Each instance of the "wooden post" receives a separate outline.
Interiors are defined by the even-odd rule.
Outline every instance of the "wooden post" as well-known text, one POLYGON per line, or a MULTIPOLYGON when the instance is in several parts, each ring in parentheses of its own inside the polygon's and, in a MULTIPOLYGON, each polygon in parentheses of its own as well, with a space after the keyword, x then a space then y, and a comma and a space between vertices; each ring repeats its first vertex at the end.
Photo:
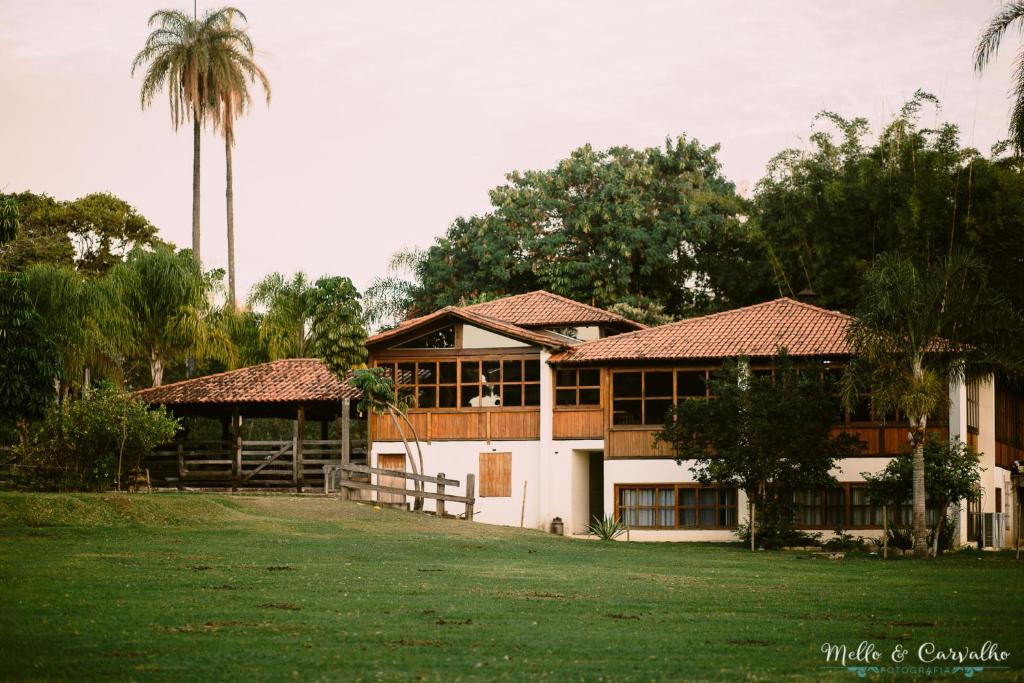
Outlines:
POLYGON ((232 479, 233 483, 232 490, 236 491, 241 487, 242 469, 242 440, 241 427, 242 419, 237 407, 232 416, 232 436, 233 452, 232 479))
POLYGON ((303 469, 303 459, 302 455, 305 423, 305 415, 304 406, 300 405, 297 411, 297 418, 295 422, 294 429, 293 466, 293 478, 297 492, 302 492, 304 476, 303 469))
MULTIPOLYGON (((439 496, 443 496, 445 492, 445 485, 444 483, 445 473, 439 473, 436 475, 438 480, 436 489, 439 496)), ((443 498, 438 498, 436 501, 436 516, 442 519, 445 515, 445 502, 443 498)))
POLYGON ((475 502, 475 475, 472 473, 468 473, 466 479, 466 498, 472 502, 467 502, 465 508, 467 521, 473 521, 475 502))
POLYGON ((524 480, 522 497, 521 508, 521 514, 520 525, 521 529, 524 526, 525 512, 526 497, 527 489, 527 480, 524 480))
MULTIPOLYGON (((350 399, 345 397, 342 401, 341 430, 340 429, 341 446, 341 459, 342 465, 348 465, 350 461, 351 448, 350 447, 350 399)), ((350 491, 342 485, 349 475, 343 468, 339 472, 339 492, 341 500, 349 500, 350 491)))
POLYGON ((883 520, 883 559, 888 559, 888 523, 887 506, 883 504, 882 508, 883 520))
POLYGON ((177 447, 178 477, 177 484, 178 490, 184 490, 185 465, 183 451, 183 443, 178 440, 177 447))

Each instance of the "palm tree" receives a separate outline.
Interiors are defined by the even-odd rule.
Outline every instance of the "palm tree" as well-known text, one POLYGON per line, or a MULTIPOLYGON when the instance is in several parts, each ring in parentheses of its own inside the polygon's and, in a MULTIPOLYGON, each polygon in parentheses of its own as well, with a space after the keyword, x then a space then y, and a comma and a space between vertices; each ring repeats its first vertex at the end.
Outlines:
POLYGON ((217 56, 213 54, 213 49, 230 47, 230 43, 221 42, 218 38, 230 24, 232 17, 241 13, 236 8, 226 7, 206 12, 201 19, 195 19, 182 12, 174 10, 160 10, 150 16, 148 26, 155 27, 132 62, 131 73, 145 65, 145 73, 140 92, 141 107, 145 110, 165 87, 168 94, 172 125, 176 132, 182 123, 191 120, 193 125, 193 177, 192 252, 197 263, 201 263, 200 238, 200 146, 202 125, 216 112, 218 99, 210 81, 211 65, 217 56))
POLYGON ((231 20, 236 17, 245 22, 245 14, 227 7, 228 12, 226 24, 209 33, 209 52, 211 56, 209 76, 209 82, 216 99, 215 129, 221 131, 225 144, 226 172, 226 198, 228 261, 228 295, 230 307, 237 308, 235 269, 235 253, 233 195, 233 167, 232 150, 234 143, 234 121, 246 113, 252 102, 249 85, 258 83, 263 89, 268 106, 271 98, 270 84, 265 72, 255 63, 253 45, 244 27, 235 27, 231 20))
MULTIPOLYGON (((422 452, 418 436, 406 412, 413 402, 413 397, 408 395, 403 396, 396 393, 393 380, 385 375, 385 368, 361 368, 353 371, 349 383, 361 392, 362 397, 357 407, 360 412, 382 415, 388 414, 403 443, 407 457, 414 474, 422 473, 424 469, 422 452), (419 466, 413 457, 409 442, 400 420, 408 426, 417 450, 419 466)), ((414 498, 414 509, 422 510, 423 498, 414 498)), ((422 490, 422 482, 416 481, 413 487, 418 491, 422 490)))
POLYGON ((881 416, 904 415, 910 429, 908 438, 913 451, 913 528, 915 557, 928 556, 927 538, 924 445, 929 418, 949 413, 948 382, 967 381, 998 368, 1017 371, 1022 363, 1012 341, 1021 329, 1020 319, 999 295, 988 288, 983 266, 973 257, 955 251, 941 261, 921 270, 907 257, 882 253, 866 274, 862 302, 846 333, 854 355, 844 375, 843 397, 850 406, 867 393, 874 413, 881 416))
POLYGON ((365 291, 365 316, 368 326, 382 328, 394 327, 406 317, 412 307, 418 271, 426 258, 426 252, 418 247, 402 248, 390 256, 387 266, 387 274, 381 277, 376 277, 365 291))
POLYGON ((260 325, 260 337, 267 347, 271 359, 307 357, 311 351, 311 326, 309 322, 310 301, 312 286, 305 274, 298 271, 289 282, 279 273, 273 273, 265 277, 254 286, 250 294, 248 303, 251 308, 263 309, 260 325))
POLYGON ((165 368, 169 362, 189 358, 214 358, 231 364, 235 352, 225 325, 221 323, 222 311, 211 305, 208 296, 209 283, 186 250, 176 253, 169 247, 161 245, 150 251, 134 249, 124 262, 112 269, 108 277, 112 310, 119 321, 117 342, 125 355, 145 358, 148 362, 153 386, 161 386, 165 368))
MULTIPOLYGON (((1024 19, 1024 1, 1017 0, 1005 4, 992 18, 982 32, 974 51, 975 70, 979 73, 997 56, 1002 38, 1011 25, 1024 19)), ((1009 128, 1010 139, 1018 154, 1024 153, 1024 52, 1019 52, 1015 66, 1015 82, 1012 89, 1013 102, 1010 115, 1009 128)))

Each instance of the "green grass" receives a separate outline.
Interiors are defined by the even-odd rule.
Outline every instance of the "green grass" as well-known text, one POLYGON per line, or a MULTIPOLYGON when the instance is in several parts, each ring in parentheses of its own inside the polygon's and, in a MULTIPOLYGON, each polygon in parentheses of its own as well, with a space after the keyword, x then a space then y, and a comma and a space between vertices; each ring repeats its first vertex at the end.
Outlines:
POLYGON ((925 640, 947 647, 996 642, 1011 653, 1009 669, 984 671, 973 680, 1024 680, 1024 568, 1007 553, 964 553, 925 563, 849 555, 842 561, 818 560, 801 553, 752 553, 731 545, 605 543, 563 539, 535 532, 445 520, 317 498, 169 493, 149 495, 0 495, 0 679, 322 680, 547 678, 553 680, 776 680, 859 680, 851 672, 823 669, 822 642, 873 642, 887 654, 897 643, 913 651, 925 640))

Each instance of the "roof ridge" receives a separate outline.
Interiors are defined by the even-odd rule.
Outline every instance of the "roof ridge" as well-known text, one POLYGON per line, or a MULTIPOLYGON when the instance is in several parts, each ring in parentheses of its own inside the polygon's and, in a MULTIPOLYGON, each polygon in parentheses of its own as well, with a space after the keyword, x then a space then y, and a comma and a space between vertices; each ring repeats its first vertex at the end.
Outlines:
POLYGON ((472 309, 485 306, 499 302, 522 298, 533 295, 543 295, 561 302, 585 308, 589 310, 598 312, 603 315, 608 316, 616 320, 642 326, 646 328, 643 324, 616 313, 600 307, 582 302, 576 300, 545 289, 530 290, 532 291, 516 294, 510 294, 499 298, 467 305, 459 308, 462 310, 472 309))

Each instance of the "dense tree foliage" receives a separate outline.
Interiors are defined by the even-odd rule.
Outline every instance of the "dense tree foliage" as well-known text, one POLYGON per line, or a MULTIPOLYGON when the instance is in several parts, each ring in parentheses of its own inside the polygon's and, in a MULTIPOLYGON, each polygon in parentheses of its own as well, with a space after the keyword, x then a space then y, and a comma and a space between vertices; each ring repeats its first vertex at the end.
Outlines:
POLYGON ((691 471, 699 482, 735 487, 743 491, 754 505, 756 534, 762 545, 784 544, 794 525, 794 492, 824 488, 836 483, 830 472, 838 460, 859 454, 859 442, 850 435, 831 436, 837 413, 836 387, 831 385, 822 366, 811 363, 797 368, 781 349, 772 375, 751 374, 743 360, 728 361, 711 382, 713 400, 685 400, 670 410, 659 438, 672 446, 679 462, 692 461, 691 471))
POLYGON ((157 229, 128 203, 108 193, 95 193, 70 201, 60 201, 46 195, 25 192, 13 195, 0 195, 0 203, 6 207, 3 212, 6 217, 9 211, 15 211, 18 228, 14 237, 5 243, 0 242, 0 270, 19 271, 37 263, 71 267, 88 274, 105 273, 135 247, 158 244, 157 229))
POLYGON ((509 173, 508 183, 490 191, 492 210, 484 215, 456 218, 446 235, 429 248, 416 269, 418 279, 413 294, 413 306, 421 312, 487 295, 514 294, 541 288, 603 307, 622 301, 635 305, 653 301, 673 315, 689 314, 756 298, 764 292, 750 290, 749 269, 757 269, 743 217, 744 204, 722 173, 715 146, 708 147, 682 137, 660 148, 634 149, 621 146, 598 152, 588 145, 574 151, 551 170, 509 173))
POLYGON ((22 420, 40 417, 54 398, 54 383, 60 372, 53 343, 45 334, 45 323, 33 307, 21 277, 15 274, 0 272, 0 379, 0 419, 22 420))
POLYGON ((958 249, 971 249, 990 269, 990 286, 1012 299, 1018 310, 1024 310, 1024 289, 1020 285, 1020 274, 1024 269, 1024 182, 1019 158, 986 157, 960 145, 958 128, 947 122, 935 128, 921 128, 918 121, 923 105, 939 105, 933 96, 919 92, 870 145, 865 140, 869 132, 866 118, 847 119, 825 111, 815 121, 823 126, 810 135, 810 150, 785 149, 770 161, 765 178, 756 186, 752 221, 763 240, 764 260, 770 265, 775 286, 788 296, 808 287, 818 294, 821 305, 852 313, 858 303, 862 278, 878 254, 889 252, 910 256, 922 268, 958 249))

